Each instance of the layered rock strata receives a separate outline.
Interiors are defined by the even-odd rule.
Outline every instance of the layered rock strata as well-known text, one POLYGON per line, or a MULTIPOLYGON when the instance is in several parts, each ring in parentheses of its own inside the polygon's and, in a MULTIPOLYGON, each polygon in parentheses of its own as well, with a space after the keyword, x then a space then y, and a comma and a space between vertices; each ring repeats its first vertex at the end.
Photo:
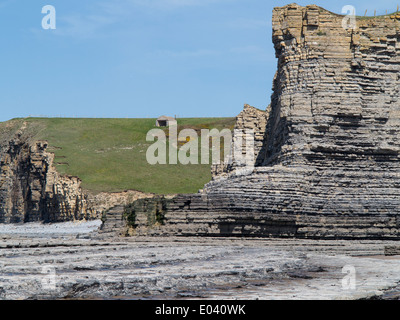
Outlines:
MULTIPOLYGON (((244 157, 246 154, 246 141, 248 141, 248 135, 252 135, 253 144, 254 148, 254 152, 256 155, 265 153, 264 142, 266 126, 269 113, 269 108, 265 111, 260 110, 249 105, 245 104, 242 112, 236 117, 236 121, 233 132, 232 141, 232 145, 239 145, 244 157)), ((213 177, 220 176, 233 171, 236 167, 243 167, 245 164, 239 162, 233 155, 233 148, 231 148, 231 152, 228 156, 225 161, 217 165, 212 165, 211 172, 213 177)), ((258 165, 262 163, 263 159, 255 158, 255 165, 258 165)))
MULTIPOLYGON (((343 21, 346 17, 332 13, 314 5, 305 7, 292 4, 273 10, 273 40, 278 60, 278 68, 274 79, 271 103, 265 114, 265 126, 256 132, 263 134, 262 145, 255 148, 254 170, 245 174, 233 163, 220 171, 201 193, 193 195, 181 195, 169 202, 165 213, 162 227, 148 228, 147 233, 197 235, 280 236, 310 238, 349 238, 400 239, 400 120, 399 81, 400 67, 400 22, 396 16, 356 19, 356 28, 347 28, 343 21)), ((251 121, 240 122, 249 111, 246 107, 236 127, 255 127, 251 121)))

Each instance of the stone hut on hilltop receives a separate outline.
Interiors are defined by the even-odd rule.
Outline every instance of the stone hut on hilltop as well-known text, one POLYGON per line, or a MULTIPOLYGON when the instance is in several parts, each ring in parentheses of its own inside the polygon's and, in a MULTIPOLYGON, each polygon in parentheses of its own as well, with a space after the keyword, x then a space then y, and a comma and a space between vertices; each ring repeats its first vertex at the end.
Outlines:
POLYGON ((164 116, 160 116, 156 121, 156 126, 159 127, 167 127, 172 125, 176 125, 177 123, 176 119, 172 117, 164 116))

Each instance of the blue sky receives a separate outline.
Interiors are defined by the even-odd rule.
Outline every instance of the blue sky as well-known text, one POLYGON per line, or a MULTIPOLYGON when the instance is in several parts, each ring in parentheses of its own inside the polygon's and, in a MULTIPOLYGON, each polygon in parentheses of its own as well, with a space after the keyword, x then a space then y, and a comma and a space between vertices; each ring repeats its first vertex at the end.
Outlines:
MULTIPOLYGON (((18 117, 34 116, 65 117, 156 117, 163 114, 181 117, 235 116, 242 110, 244 102, 263 109, 269 105, 273 78, 276 68, 276 61, 271 40, 271 20, 273 7, 286 5, 292 1, 240 0, 67 0, 0 0, 0 35, 1 39, 0 68, 0 121, 18 117), (57 30, 42 30, 42 8, 46 5, 52 5, 56 8, 57 30)), ((316 4, 337 13, 346 5, 353 5, 361 16, 367 8, 370 16, 376 8, 378 14, 395 11, 398 3, 392 1, 297 1, 299 5, 316 4)))

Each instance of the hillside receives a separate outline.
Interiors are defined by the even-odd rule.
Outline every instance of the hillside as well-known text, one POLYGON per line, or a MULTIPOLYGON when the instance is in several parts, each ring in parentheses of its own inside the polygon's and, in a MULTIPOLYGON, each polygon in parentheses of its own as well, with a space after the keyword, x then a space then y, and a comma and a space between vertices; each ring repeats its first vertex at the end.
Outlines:
MULTIPOLYGON (((57 170, 61 173, 79 177, 82 181, 82 187, 91 192, 117 192, 127 190, 134 190, 162 194, 188 193, 195 192, 211 179, 210 165, 149 165, 146 160, 146 151, 151 142, 146 142, 146 135, 149 130, 155 128, 155 119, 101 119, 55 118, 27 118, 25 119, 16 119, 0 124, 0 132, 10 131, 14 127, 26 122, 29 135, 31 140, 47 140, 49 144, 49 150, 55 154, 55 162, 57 170)), ((235 118, 189 118, 178 120, 178 129, 189 127, 198 130, 203 128, 232 129, 234 124, 235 118)))

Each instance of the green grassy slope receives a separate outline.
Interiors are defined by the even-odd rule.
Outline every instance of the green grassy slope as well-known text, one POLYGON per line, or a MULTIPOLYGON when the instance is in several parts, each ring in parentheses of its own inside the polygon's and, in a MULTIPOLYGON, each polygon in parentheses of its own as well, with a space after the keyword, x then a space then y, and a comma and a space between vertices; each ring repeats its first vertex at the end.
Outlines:
MULTIPOLYGON (((55 118, 27 118, 28 127, 32 134, 33 139, 47 140, 49 144, 49 151, 54 152, 57 170, 61 173, 81 177, 83 188, 93 192, 116 192, 130 189, 161 194, 189 193, 196 192, 211 179, 210 164, 198 165, 158 165, 149 165, 146 160, 146 152, 148 147, 153 142, 146 142, 146 135, 149 130, 155 128, 155 119, 109 119, 55 118)), ((185 128, 192 128, 198 130, 204 128, 216 128, 220 130, 224 128, 233 129, 235 118, 189 118, 178 120, 178 130, 185 128)))

